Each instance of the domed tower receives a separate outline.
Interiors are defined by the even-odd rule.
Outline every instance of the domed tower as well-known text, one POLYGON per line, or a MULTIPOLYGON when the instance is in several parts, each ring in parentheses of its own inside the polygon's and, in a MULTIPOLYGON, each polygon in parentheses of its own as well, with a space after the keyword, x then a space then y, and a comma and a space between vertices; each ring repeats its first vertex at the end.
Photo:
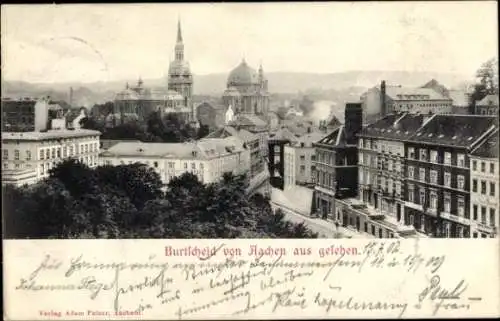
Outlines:
POLYGON ((185 107, 189 108, 190 112, 190 121, 195 119, 192 100, 193 84, 193 78, 190 69, 189 63, 184 58, 184 47, 180 20, 178 21, 177 38, 175 49, 175 59, 170 64, 168 74, 168 89, 175 91, 183 97, 185 107))
POLYGON ((249 66, 243 58, 241 63, 234 69, 230 73, 227 82, 227 89, 224 94, 223 99, 226 108, 230 105, 233 107, 235 114, 257 114, 261 115, 265 113, 265 106, 263 97, 263 93, 268 91, 266 90, 267 85, 264 79, 263 71, 260 68, 259 73, 249 66))

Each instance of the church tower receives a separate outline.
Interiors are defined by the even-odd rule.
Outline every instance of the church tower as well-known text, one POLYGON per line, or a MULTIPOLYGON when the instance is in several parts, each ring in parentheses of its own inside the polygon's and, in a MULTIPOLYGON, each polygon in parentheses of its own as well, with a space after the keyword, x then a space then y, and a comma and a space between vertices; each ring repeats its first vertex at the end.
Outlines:
POLYGON ((179 19, 177 29, 177 38, 175 48, 175 59, 170 64, 168 74, 168 89, 174 91, 175 91, 183 97, 183 106, 189 109, 190 113, 190 121, 194 121, 195 117, 192 99, 193 85, 193 78, 190 69, 189 63, 184 58, 184 47, 180 20, 179 19))

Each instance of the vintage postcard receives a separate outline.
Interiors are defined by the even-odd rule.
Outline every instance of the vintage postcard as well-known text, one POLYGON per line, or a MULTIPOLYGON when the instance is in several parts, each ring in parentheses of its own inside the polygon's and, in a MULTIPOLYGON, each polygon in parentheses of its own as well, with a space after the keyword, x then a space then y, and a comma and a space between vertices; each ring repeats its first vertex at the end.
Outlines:
POLYGON ((412 318, 500 317, 500 202, 498 44, 497 3, 492 1, 368 2, 99 4, 1 5, 2 218, 4 227, 3 258, 4 320, 188 320, 412 318))

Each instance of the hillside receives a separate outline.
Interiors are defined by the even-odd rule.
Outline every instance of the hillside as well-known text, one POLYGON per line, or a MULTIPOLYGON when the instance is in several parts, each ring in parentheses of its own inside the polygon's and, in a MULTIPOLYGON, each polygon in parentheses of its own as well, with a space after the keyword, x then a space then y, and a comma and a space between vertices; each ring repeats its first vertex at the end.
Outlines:
MULTIPOLYGON (((269 90, 273 93, 306 94, 314 96, 319 96, 318 99, 329 99, 341 92, 353 92, 357 94, 367 88, 377 85, 384 79, 391 84, 399 84, 409 86, 420 86, 433 78, 450 88, 455 87, 466 81, 467 77, 462 75, 427 72, 379 71, 351 71, 347 72, 326 74, 287 72, 271 72, 266 74, 269 81, 269 90)), ((91 106, 95 103, 101 103, 113 99, 115 93, 124 88, 127 79, 122 81, 87 83, 55 83, 49 84, 31 83, 16 81, 4 81, 2 85, 2 97, 17 97, 49 95, 59 100, 68 100, 70 87, 73 87, 75 105, 84 106, 91 106)), ((223 73, 194 76, 194 92, 198 95, 204 95, 221 96, 226 86, 227 74, 223 73)), ((144 79, 144 85, 151 87, 165 86, 165 79, 144 79)), ((129 84, 133 84, 138 80, 128 80, 129 84)))

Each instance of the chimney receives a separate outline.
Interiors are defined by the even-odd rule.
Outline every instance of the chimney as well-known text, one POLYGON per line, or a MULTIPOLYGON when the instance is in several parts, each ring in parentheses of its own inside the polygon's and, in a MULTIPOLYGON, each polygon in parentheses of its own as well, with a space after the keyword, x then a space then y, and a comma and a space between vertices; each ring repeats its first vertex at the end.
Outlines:
POLYGON ((346 143, 349 144, 357 145, 358 140, 357 135, 362 129, 362 119, 363 115, 362 110, 362 103, 347 103, 345 109, 345 120, 344 125, 346 137, 346 143))
POLYGON ((380 98, 381 100, 381 107, 380 114, 381 112, 381 117, 385 117, 387 113, 386 104, 386 84, 385 80, 382 80, 380 88, 381 94, 380 98))
POLYGON ((73 105, 73 87, 70 87, 69 96, 69 106, 72 107, 73 105))

